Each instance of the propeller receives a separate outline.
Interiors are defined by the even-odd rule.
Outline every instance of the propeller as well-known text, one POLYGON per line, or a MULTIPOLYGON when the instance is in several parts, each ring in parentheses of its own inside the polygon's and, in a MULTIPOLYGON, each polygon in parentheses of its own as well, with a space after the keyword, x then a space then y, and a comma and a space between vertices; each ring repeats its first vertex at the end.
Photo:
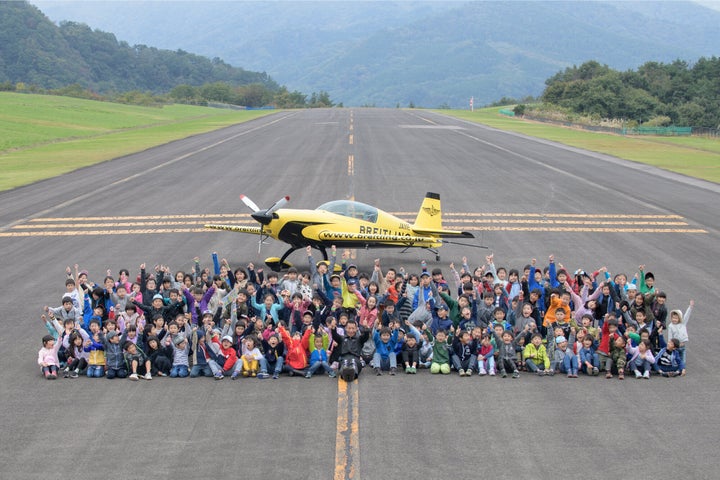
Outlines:
POLYGON ((258 253, 260 253, 263 241, 263 229, 264 225, 268 225, 271 221, 273 217, 273 213, 287 204, 290 198, 289 196, 284 196, 267 209, 262 212, 260 209, 251 199, 244 195, 240 195, 240 198, 246 206, 248 206, 252 211, 251 217, 260 223, 260 238, 258 248, 258 253))

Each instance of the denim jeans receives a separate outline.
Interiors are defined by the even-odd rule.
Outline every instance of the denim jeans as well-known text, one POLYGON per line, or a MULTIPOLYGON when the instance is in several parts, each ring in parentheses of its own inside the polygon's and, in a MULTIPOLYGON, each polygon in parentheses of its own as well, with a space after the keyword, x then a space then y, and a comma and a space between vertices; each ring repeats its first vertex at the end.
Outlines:
POLYGON ((586 353, 581 355, 579 369, 585 373, 589 373, 588 368, 586 362, 590 363, 594 368, 599 368, 600 362, 599 355, 596 353, 586 353))
POLYGON ((116 377, 119 378, 126 378, 128 374, 127 370, 123 368, 116 369, 110 368, 108 368, 106 374, 107 379, 112 379, 116 377))
POLYGON ((495 361, 494 356, 490 356, 490 357, 486 359, 480 358, 478 360, 478 371, 482 373, 482 372, 493 373, 495 372, 495 361))
POLYGON ((650 361, 641 359, 639 357, 629 362, 629 367, 631 371, 637 370, 643 373, 651 371, 653 365, 650 361))
POLYGON ((578 360, 576 355, 571 354, 567 354, 564 358, 562 363, 559 367, 562 373, 577 373, 578 369, 578 360))
POLYGON ((189 375, 188 366, 184 365, 174 365, 171 370, 170 375, 170 377, 176 378, 177 377, 183 378, 188 376, 189 375))
POLYGON ((272 370, 274 374, 280 374, 283 370, 284 361, 284 357, 279 356, 275 362, 268 362, 264 357, 260 362, 261 367, 261 372, 269 373, 270 370, 272 370))
POLYGON ((89 378, 94 378, 92 377, 98 378, 102 377, 104 374, 104 366, 100 365, 89 365, 86 373, 89 378))
POLYGON ((189 377, 194 378, 200 376, 211 377, 214 373, 211 368, 209 364, 201 365, 196 364, 191 368, 189 377))
POLYGON ((329 374, 333 372, 333 370, 330 366, 326 361, 317 361, 308 369, 308 373, 313 374, 318 370, 321 368, 323 368, 325 372, 329 374))
POLYGON ((374 368, 379 368, 382 370, 388 370, 397 367, 397 360, 395 352, 390 353, 388 357, 384 359, 377 351, 373 355, 373 359, 372 364, 374 368))

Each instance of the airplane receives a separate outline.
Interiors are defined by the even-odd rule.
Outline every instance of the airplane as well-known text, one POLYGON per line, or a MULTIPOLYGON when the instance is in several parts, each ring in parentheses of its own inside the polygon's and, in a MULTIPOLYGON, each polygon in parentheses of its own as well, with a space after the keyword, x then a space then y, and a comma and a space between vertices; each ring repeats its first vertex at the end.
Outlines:
POLYGON ((436 254, 436 261, 440 260, 438 249, 443 243, 450 243, 478 247, 478 245, 471 245, 445 240, 443 238, 475 238, 470 232, 443 229, 440 197, 438 193, 427 192, 414 223, 410 224, 399 218, 375 207, 353 200, 336 200, 325 203, 313 210, 284 208, 289 201, 289 196, 283 197, 264 211, 245 195, 240 195, 240 199, 252 210, 251 216, 261 226, 206 224, 204 228, 239 232, 260 235, 258 253, 267 237, 286 242, 290 247, 280 258, 272 257, 265 260, 266 265, 276 272, 292 266, 286 260, 289 255, 299 249, 309 246, 320 251, 324 259, 328 259, 326 248, 333 246, 343 248, 405 248, 422 248, 436 254))

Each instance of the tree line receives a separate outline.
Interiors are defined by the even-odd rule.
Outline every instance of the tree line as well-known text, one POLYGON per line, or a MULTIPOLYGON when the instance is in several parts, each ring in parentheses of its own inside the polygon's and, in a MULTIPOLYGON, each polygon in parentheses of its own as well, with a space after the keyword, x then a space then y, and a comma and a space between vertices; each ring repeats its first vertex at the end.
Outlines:
POLYGON ((546 80, 546 87, 540 98, 542 102, 577 114, 599 119, 622 119, 634 123, 661 126, 668 125, 713 128, 720 128, 720 57, 702 58, 692 65, 685 61, 677 60, 671 63, 647 62, 634 71, 619 72, 595 61, 588 61, 579 66, 567 68, 546 80))
POLYGON ((211 59, 180 50, 172 51, 118 41, 114 34, 92 29, 85 24, 66 21, 56 26, 35 7, 25 2, 0 2, 0 90, 56 94, 127 103, 150 104, 172 101, 202 105, 215 102, 254 107, 272 105, 282 108, 334 106, 327 92, 314 93, 309 96, 297 91, 289 92, 286 87, 278 85, 266 72, 254 72, 231 66, 218 58, 211 59))

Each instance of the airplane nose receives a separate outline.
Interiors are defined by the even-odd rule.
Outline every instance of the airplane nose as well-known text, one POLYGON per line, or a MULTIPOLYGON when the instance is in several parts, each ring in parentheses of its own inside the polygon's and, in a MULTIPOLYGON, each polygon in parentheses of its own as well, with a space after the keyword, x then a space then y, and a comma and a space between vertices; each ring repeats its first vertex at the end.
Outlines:
POLYGON ((251 217, 260 223, 264 225, 268 225, 271 222, 272 218, 272 214, 268 214, 265 212, 255 212, 251 214, 251 217))

